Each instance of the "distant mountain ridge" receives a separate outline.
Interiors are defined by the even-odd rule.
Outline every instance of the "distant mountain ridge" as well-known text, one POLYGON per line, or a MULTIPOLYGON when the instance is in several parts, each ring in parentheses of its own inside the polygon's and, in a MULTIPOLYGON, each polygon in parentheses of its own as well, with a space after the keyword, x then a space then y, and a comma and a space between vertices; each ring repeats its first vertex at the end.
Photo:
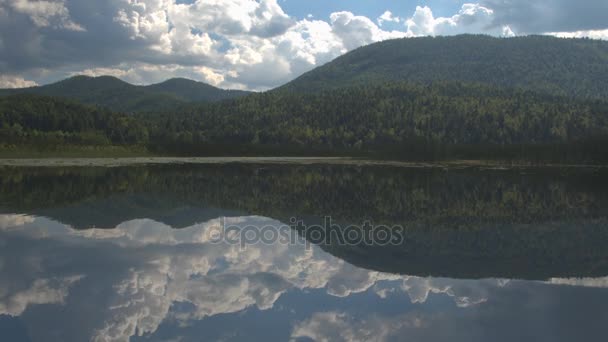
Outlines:
POLYGON ((170 94, 187 101, 206 102, 211 102, 243 96, 250 94, 251 92, 239 90, 223 89, 218 88, 205 83, 199 82, 184 78, 173 78, 161 83, 154 84, 147 86, 141 86, 145 89, 170 94))
POLYGON ((137 112, 148 111, 161 111, 172 110, 186 104, 196 102, 213 102, 247 95, 250 92, 235 90, 225 90, 201 82, 180 78, 171 79, 161 83, 144 86, 133 85, 111 76, 90 77, 86 76, 75 76, 52 84, 35 87, 18 89, 6 89, 0 90, 0 95, 10 95, 23 93, 57 97, 61 97, 81 102, 85 104, 102 106, 115 111, 137 112))
POLYGON ((361 47, 307 73, 279 88, 283 90, 313 92, 373 83, 399 82, 424 83, 439 81, 451 81, 486 84, 492 86, 518 88, 557 95, 591 98, 605 98, 608 94, 608 42, 588 39, 566 39, 547 36, 526 36, 511 38, 498 38, 481 35, 460 35, 445 37, 425 37, 388 40, 361 47))

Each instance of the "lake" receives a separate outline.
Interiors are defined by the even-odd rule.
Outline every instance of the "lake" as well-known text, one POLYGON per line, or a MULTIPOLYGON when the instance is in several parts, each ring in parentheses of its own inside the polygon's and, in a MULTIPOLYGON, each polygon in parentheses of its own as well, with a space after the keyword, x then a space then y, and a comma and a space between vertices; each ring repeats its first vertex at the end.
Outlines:
POLYGON ((608 169, 573 167, 504 168, 500 167, 407 165, 308 159, 287 161, 280 159, 236 161, 230 160, 146 163, 98 162, 12 162, 0 167, 0 340, 5 341, 493 341, 605 341, 608 327, 608 169))

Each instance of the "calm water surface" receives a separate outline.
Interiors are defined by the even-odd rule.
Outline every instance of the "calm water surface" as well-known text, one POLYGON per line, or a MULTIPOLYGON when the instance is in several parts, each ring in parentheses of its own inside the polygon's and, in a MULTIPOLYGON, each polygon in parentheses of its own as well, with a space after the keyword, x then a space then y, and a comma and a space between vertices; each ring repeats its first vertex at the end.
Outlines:
POLYGON ((597 169, 484 170, 477 168, 453 169, 420 169, 380 166, 330 165, 217 164, 213 165, 144 165, 107 168, 85 167, 0 167, 0 341, 255 341, 605 341, 608 329, 608 172, 597 169), (365 241, 353 242, 319 240, 307 227, 322 226, 330 217, 334 233, 367 232, 363 222, 399 229, 401 239, 388 244, 365 241), (266 241, 242 238, 255 226, 291 239, 266 241), (232 239, 217 238, 229 225, 232 239))

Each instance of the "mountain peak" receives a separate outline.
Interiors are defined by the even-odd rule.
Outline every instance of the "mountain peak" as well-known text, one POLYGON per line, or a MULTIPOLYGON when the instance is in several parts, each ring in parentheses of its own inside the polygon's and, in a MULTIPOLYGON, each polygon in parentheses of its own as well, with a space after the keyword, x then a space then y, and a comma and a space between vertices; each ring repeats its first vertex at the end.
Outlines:
POLYGON ((146 87, 153 88, 179 87, 199 87, 212 88, 216 89, 221 90, 221 89, 206 83, 186 78, 182 78, 176 77, 178 78, 172 78, 159 83, 149 85, 146 87))

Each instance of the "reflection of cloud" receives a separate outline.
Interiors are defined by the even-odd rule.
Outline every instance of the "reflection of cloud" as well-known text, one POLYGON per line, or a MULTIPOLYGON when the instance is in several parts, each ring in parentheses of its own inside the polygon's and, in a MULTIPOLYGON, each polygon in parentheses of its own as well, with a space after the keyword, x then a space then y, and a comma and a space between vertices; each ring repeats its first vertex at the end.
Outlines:
POLYGON ((604 288, 608 288, 608 277, 604 277, 600 278, 552 278, 547 281, 547 283, 559 285, 580 286, 589 287, 604 288))
POLYGON ((405 315, 393 317, 383 317, 371 316, 364 319, 357 319, 343 313, 335 312, 323 312, 321 313, 316 313, 309 319, 295 326, 291 335, 292 338, 301 338, 306 337, 316 341, 383 341, 387 340, 392 336, 398 336, 399 331, 407 329, 417 329, 424 326, 424 321, 414 315, 405 315))
MULTIPOLYGON (((279 297, 290 288, 310 289, 327 288, 328 293, 338 296, 344 296, 365 291, 380 281, 401 279, 397 276, 359 269, 329 255, 319 249, 307 249, 305 245, 251 245, 243 249, 238 246, 209 243, 208 231, 219 226, 219 220, 213 220, 184 229, 174 230, 167 226, 147 219, 125 222, 111 230, 94 229, 83 231, 75 231, 66 226, 52 224, 46 219, 39 218, 10 233, 36 241, 44 237, 44 245, 49 247, 54 254, 46 257, 70 260, 69 269, 93 273, 85 287, 94 286, 113 287, 112 295, 105 299, 97 313, 102 316, 95 320, 101 322, 95 330, 94 337, 98 340, 128 340, 131 336, 153 333, 167 316, 183 322, 224 313, 239 312, 251 306, 264 310, 272 308, 279 297), (94 281, 94 270, 72 258, 81 245, 93 246, 95 256, 114 256, 120 259, 120 263, 102 259, 95 262, 110 263, 114 278, 104 275, 94 281), (187 309, 175 312, 170 309, 175 303, 188 303, 187 309)), ((226 218, 226 223, 235 226, 253 225, 262 227, 267 225, 280 226, 280 222, 260 217, 226 218)), ((32 248, 18 251, 24 258, 38 261, 32 272, 56 274, 57 270, 50 271, 38 254, 39 250, 32 248)), ((41 300, 29 302, 36 305, 41 300)), ((24 276, 20 274, 11 277, 24 276)))
POLYGON ((74 283, 80 280, 84 276, 72 276, 58 279, 38 279, 34 281, 29 288, 12 293, 7 293, 7 289, 0 289, 0 314, 5 314, 15 316, 21 315, 30 305, 41 304, 63 304, 69 289, 74 283))
POLYGON ((0 215, 0 229, 6 229, 21 226, 34 221, 34 216, 15 214, 6 214, 4 215, 0 215))
POLYGON ((102 328, 95 332, 92 341, 128 341, 131 336, 154 332, 163 320, 169 310, 171 303, 165 296, 165 289, 168 280, 165 275, 157 272, 132 271, 129 278, 114 287, 117 294, 107 309, 108 317, 102 328))
MULTIPOLYGON (((407 293, 413 304, 425 303, 431 294, 449 296, 458 307, 471 307, 485 302, 489 296, 489 289, 506 286, 506 281, 493 279, 474 281, 402 276, 360 269, 332 256, 318 248, 307 249, 304 245, 250 245, 245 248, 210 242, 209 231, 219 225, 219 220, 211 220, 188 228, 177 230, 148 219, 124 222, 112 230, 76 231, 41 218, 34 218, 15 215, 10 220, 5 214, 5 221, 23 222, 23 228, 2 232, 0 244, 12 236, 28 242, 22 246, 12 246, 12 250, 0 250, 0 273, 0 311, 19 316, 30 305, 46 303, 63 303, 73 282, 81 280, 79 288, 95 293, 105 293, 94 298, 98 307, 89 321, 99 323, 87 332, 87 336, 101 341, 108 340, 128 341, 131 336, 154 333, 163 321, 171 319, 183 324, 214 315, 239 312, 250 307, 266 310, 273 308, 278 298, 289 289, 324 289, 330 295, 342 297, 371 290, 383 298, 407 293), (11 262, 6 262, 6 256, 11 256, 11 262), (57 260, 64 264, 57 266, 57 260)), ((352 328, 353 319, 339 313, 327 313, 298 326, 293 336, 327 336, 328 324, 344 328, 339 339, 355 341, 357 336, 388 336, 385 331, 418 326, 423 323, 412 316, 402 317, 405 323, 395 320, 380 320, 372 317, 352 328)), ((229 225, 281 226, 280 222, 261 217, 226 218, 229 225)), ((69 302, 77 305, 90 299, 77 298, 69 302)), ((593 280, 581 280, 576 285, 594 284, 593 280)), ((575 281, 551 279, 553 283, 575 281)))
MULTIPOLYGON (((69 247, 96 241, 104 246, 100 254, 115 254, 126 253, 126 264, 120 265, 125 274, 112 282, 115 294, 106 300, 100 311, 102 323, 95 333, 96 339, 128 340, 130 336, 154 332, 165 318, 172 317, 180 321, 198 319, 223 313, 239 312, 251 306, 255 306, 263 310, 272 308, 277 299, 289 288, 326 288, 328 294, 343 297, 366 291, 373 287, 381 288, 384 282, 403 281, 402 290, 409 293, 413 303, 423 303, 430 293, 444 293, 455 298, 455 302, 463 306, 480 302, 481 297, 468 294, 459 295, 460 287, 450 287, 445 279, 439 283, 431 279, 399 276, 360 269, 333 257, 319 249, 308 250, 302 245, 290 246, 279 244, 271 245, 251 245, 244 249, 238 247, 209 243, 208 231, 220 224, 219 220, 213 220, 180 230, 174 230, 167 226, 147 219, 128 221, 111 230, 94 229, 83 231, 75 231, 66 227, 60 229, 52 227, 40 218, 40 222, 30 222, 31 229, 23 229, 17 233, 35 238, 44 236, 46 244, 69 241, 69 245, 62 247, 62 252, 70 254, 69 247), (173 313, 171 308, 174 303, 189 303, 189 309, 173 313)), ((226 223, 233 225, 280 226, 279 222, 260 217, 226 218, 226 223)))
POLYGON ((467 307, 483 303, 487 301, 487 294, 485 289, 488 285, 493 287, 502 286, 495 280, 481 280, 475 283, 475 287, 473 289, 470 281, 460 280, 433 278, 406 277, 403 281, 402 288, 410 297, 412 303, 425 303, 430 293, 439 294, 444 294, 453 298, 457 306, 462 307, 467 307))

